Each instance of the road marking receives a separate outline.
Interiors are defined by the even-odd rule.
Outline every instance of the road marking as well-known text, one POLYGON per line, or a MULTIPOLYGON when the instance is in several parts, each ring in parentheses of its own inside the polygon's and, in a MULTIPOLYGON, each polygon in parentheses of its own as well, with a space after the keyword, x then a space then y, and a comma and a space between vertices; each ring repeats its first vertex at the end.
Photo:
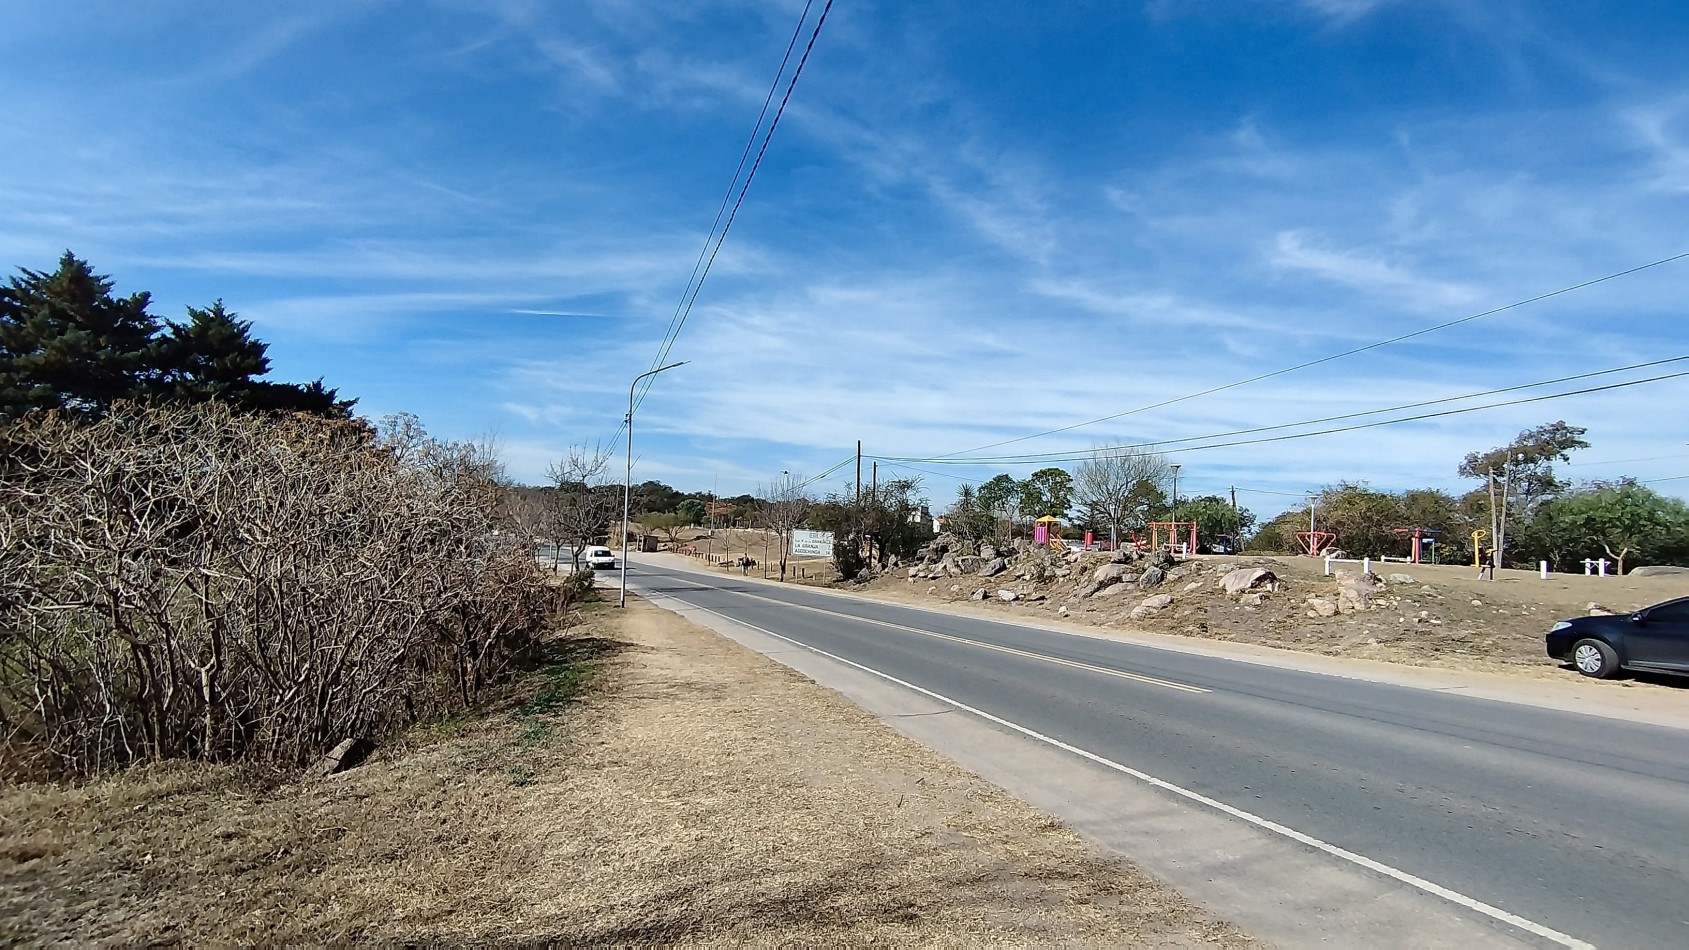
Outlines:
POLYGON ((907 681, 767 629, 704 607, 679 601, 689 607, 774 638, 877 677, 1063 751, 1325 853, 1562 946, 1584 950, 1595 950, 1594 945, 1383 863, 1138 770, 907 681))
MULTIPOLYGON (((738 595, 790 608, 809 611, 899 630, 919 635, 1050 663, 1185 692, 1200 694, 1209 693, 1213 690, 1140 674, 1047 655, 936 632, 893 622, 844 613, 740 591, 733 591, 738 595)), ((719 589, 678 578, 683 583, 705 590, 719 589)))

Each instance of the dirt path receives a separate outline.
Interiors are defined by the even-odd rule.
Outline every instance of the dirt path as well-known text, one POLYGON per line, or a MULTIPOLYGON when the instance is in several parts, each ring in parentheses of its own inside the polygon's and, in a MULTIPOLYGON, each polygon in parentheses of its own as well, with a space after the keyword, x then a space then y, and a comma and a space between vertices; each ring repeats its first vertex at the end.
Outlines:
POLYGON ((0 792, 0 941, 320 942, 326 940, 640 942, 1056 942, 1244 945, 1249 941, 1136 869, 1102 859, 1060 825, 887 728, 836 695, 761 657, 635 598, 625 616, 599 607, 578 642, 603 654, 594 687, 576 701, 580 668, 553 671, 492 719, 458 724, 328 782, 277 782, 224 769, 180 765, 148 770, 74 790, 29 785, 0 792))

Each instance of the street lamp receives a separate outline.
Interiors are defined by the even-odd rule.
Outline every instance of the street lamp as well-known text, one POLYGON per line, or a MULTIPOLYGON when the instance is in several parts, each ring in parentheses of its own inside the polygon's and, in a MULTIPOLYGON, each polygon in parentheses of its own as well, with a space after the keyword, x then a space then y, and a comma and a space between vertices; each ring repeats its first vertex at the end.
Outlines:
POLYGON ((680 361, 641 374, 635 377, 630 385, 628 407, 626 418, 626 472, 624 486, 624 504, 622 526, 622 553, 620 573, 621 588, 618 607, 625 608, 627 587, 626 583, 631 486, 632 445, 634 410, 634 391, 640 380, 685 364, 690 361, 680 361))
POLYGON ((1173 479, 1172 506, 1172 518, 1173 526, 1172 530, 1176 535, 1178 521, 1177 517, 1178 485, 1178 474, 1181 467, 1181 463, 1172 463, 1171 468, 1173 479))

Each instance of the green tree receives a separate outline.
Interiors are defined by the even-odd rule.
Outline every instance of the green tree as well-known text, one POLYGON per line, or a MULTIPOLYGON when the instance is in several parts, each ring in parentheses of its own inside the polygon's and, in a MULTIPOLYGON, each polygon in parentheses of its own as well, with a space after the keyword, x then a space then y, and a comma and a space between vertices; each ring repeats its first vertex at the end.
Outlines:
POLYGON ((1018 495, 1019 509, 1025 516, 1033 518, 1048 516, 1065 518, 1072 504, 1073 484, 1071 476, 1065 470, 1055 467, 1037 470, 1018 484, 1018 495))
POLYGON ((0 419, 15 418, 33 410, 63 410, 89 417, 102 416, 119 400, 185 402, 218 401, 244 411, 304 412, 328 417, 349 418, 353 404, 322 383, 290 384, 260 379, 270 370, 266 344, 250 336, 251 322, 241 321, 219 301, 204 309, 189 308, 187 323, 160 322, 147 312, 149 294, 115 297, 112 282, 67 251, 53 274, 23 269, 0 290, 0 419))
POLYGON ((958 490, 956 499, 944 517, 946 531, 970 540, 981 540, 995 535, 997 519, 980 501, 974 485, 963 483, 958 490))
POLYGON ((642 514, 639 519, 640 525, 650 530, 662 533, 671 545, 677 543, 680 531, 694 523, 684 514, 677 512, 657 512, 642 514))
POLYGON ((118 399, 132 399, 146 391, 156 371, 158 321, 146 311, 151 297, 145 292, 117 298, 109 278, 94 273, 88 263, 65 251, 55 272, 47 273, 23 269, 0 290, 0 418, 14 418, 32 410, 66 410, 85 415, 99 415, 118 399))
POLYGON ((1617 573, 1623 574, 1628 563, 1682 560, 1689 551, 1689 506, 1677 499, 1668 498, 1628 480, 1615 483, 1597 483, 1586 489, 1554 499, 1543 506, 1533 531, 1552 558, 1565 562, 1604 555, 1616 562, 1617 573))
POLYGON ((1020 484, 1008 474, 999 474, 979 486, 976 492, 976 498, 980 507, 991 515, 994 520, 997 537, 1001 538, 1007 533, 1012 535, 1012 527, 1019 515, 1020 484))
POLYGON ((1400 542, 1393 529, 1405 526, 1405 516, 1398 496, 1372 490, 1363 483, 1341 483, 1323 491, 1319 497, 1317 517, 1319 530, 1335 532, 1337 536, 1335 546, 1354 555, 1378 556, 1393 550, 1400 542))
POLYGON ((1194 521, 1197 525, 1199 543, 1207 543, 1221 535, 1230 535, 1240 541, 1254 524, 1257 517, 1246 508, 1233 509, 1231 502, 1226 498, 1216 495, 1207 495, 1180 499, 1178 507, 1178 518, 1182 521, 1194 521))
POLYGON ((702 523, 706 516, 707 509, 703 501, 695 498, 688 498, 679 502, 676 508, 676 512, 688 518, 686 525, 696 525, 702 523))

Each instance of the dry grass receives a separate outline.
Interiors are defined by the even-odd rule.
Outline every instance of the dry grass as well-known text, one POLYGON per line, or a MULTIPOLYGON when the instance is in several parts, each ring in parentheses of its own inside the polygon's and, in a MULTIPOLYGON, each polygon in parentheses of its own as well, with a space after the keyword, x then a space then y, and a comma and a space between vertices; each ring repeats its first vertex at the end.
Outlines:
POLYGON ((0 790, 0 942, 318 942, 330 940, 639 942, 832 942, 1245 944, 1245 938, 1133 868, 1100 859, 1063 827, 878 723, 827 690, 667 613, 633 600, 625 617, 598 607, 570 644, 571 653, 486 717, 451 722, 336 779, 317 782, 204 766, 160 765, 73 789, 36 783, 0 790), (588 690, 581 670, 599 665, 588 690))

